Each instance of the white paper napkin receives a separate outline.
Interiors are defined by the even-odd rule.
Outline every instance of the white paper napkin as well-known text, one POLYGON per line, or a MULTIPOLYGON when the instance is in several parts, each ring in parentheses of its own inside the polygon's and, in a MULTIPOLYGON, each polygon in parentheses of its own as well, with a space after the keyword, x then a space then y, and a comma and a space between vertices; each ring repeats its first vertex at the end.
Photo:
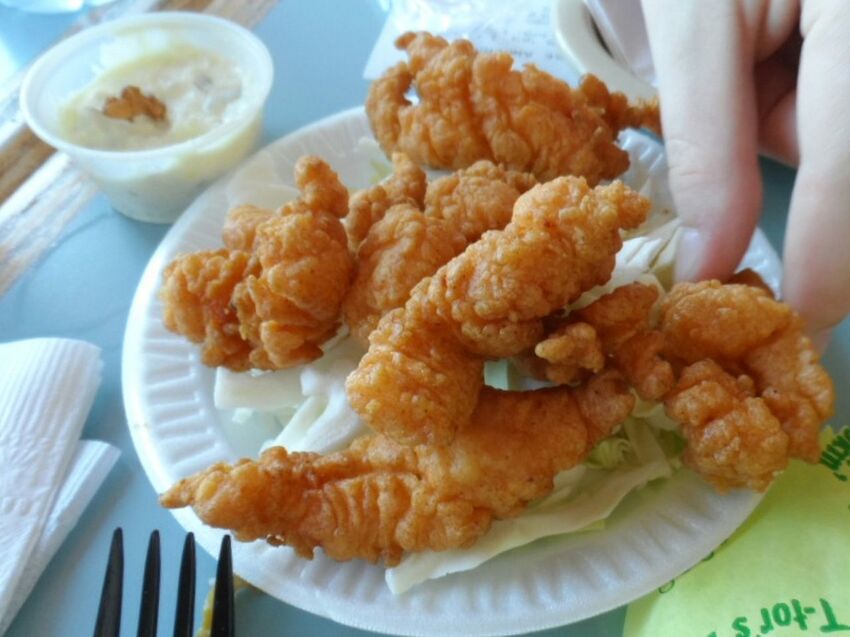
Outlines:
POLYGON ((62 339, 33 339, 0 345, 0 545, 4 548, 0 568, 0 634, 8 626, 42 571, 76 521, 117 457, 117 450, 104 443, 79 443, 79 437, 99 384, 102 365, 99 348, 85 342, 62 339))

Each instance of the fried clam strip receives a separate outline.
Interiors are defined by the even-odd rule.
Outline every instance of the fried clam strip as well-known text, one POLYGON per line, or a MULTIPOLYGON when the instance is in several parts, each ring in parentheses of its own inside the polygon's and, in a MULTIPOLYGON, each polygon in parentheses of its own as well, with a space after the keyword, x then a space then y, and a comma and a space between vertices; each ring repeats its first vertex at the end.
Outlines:
POLYGON ((257 461, 243 460, 234 465, 218 464, 176 484, 160 498, 163 505, 171 508, 191 506, 206 524, 232 530, 240 541, 266 539, 269 543, 290 545, 303 557, 312 557, 315 547, 322 547, 327 555, 338 560, 358 558, 395 565, 405 552, 467 547, 488 530, 492 520, 519 515, 529 502, 550 493, 556 473, 574 466, 632 410, 634 400, 623 380, 610 371, 577 388, 561 387, 530 392, 504 392, 486 387, 469 424, 450 446, 401 446, 382 434, 358 439, 346 450, 325 456, 309 453, 290 453, 280 447, 269 448, 257 461))
POLYGON ((684 368, 674 390, 666 399, 666 410, 669 416, 680 423, 687 445, 682 458, 683 462, 722 492, 738 487, 746 487, 760 491, 765 490, 778 472, 787 466, 789 441, 780 423, 762 399, 755 396, 752 380, 743 374, 737 378, 723 370, 717 363, 707 359, 684 368))
POLYGON ((802 321, 788 306, 773 299, 767 291, 752 286, 708 281, 676 284, 661 305, 660 328, 666 340, 666 354, 679 366, 685 366, 674 391, 665 398, 668 414, 681 423, 690 446, 684 460, 721 490, 742 486, 764 490, 776 472, 785 467, 789 456, 816 463, 820 453, 818 438, 820 427, 833 413, 834 394, 832 383, 808 338, 803 333, 802 321))
POLYGON ((644 400, 659 400, 673 387, 675 380, 673 367, 662 356, 664 341, 662 334, 651 326, 651 312, 658 298, 658 289, 637 282, 616 289, 582 309, 572 312, 542 341, 533 350, 518 357, 517 362, 520 369, 538 378, 561 384, 574 384, 592 373, 597 373, 607 366, 618 369, 644 400))
POLYGON ((357 191, 351 195, 349 202, 349 211, 344 221, 351 247, 355 250, 365 238, 372 226, 383 218, 387 211, 396 204, 407 203, 419 208, 423 208, 427 181, 426 173, 404 153, 392 153, 393 173, 381 182, 368 188, 357 191))
POLYGON ((484 232, 503 228, 510 222, 514 205, 519 196, 537 184, 536 178, 531 174, 503 168, 487 160, 480 160, 468 167, 432 181, 427 188, 424 200, 424 212, 428 216, 445 220, 471 243, 478 240, 484 232))
POLYGON ((386 314, 370 337, 370 348, 346 383, 349 402, 371 428, 404 443, 448 444, 470 417, 483 382, 482 373, 484 359, 514 356, 534 345, 543 333, 543 318, 577 298, 583 291, 608 280, 614 265, 614 255, 621 247, 620 229, 635 227, 645 219, 650 202, 618 182, 592 190, 582 178, 566 177, 537 186, 517 199, 512 220, 504 230, 487 232, 481 239, 416 286, 403 309, 386 314))
POLYGON ((413 291, 410 303, 421 306, 424 313, 445 326, 470 351, 487 357, 500 358, 515 355, 537 342, 543 331, 542 319, 576 299, 585 291, 608 280, 614 267, 616 253, 622 245, 620 230, 637 227, 648 215, 649 201, 620 182, 591 189, 586 180, 579 177, 562 177, 534 187, 517 200, 511 222, 501 231, 488 232, 431 277, 421 282, 413 291))
POLYGON ((385 216, 372 227, 358 252, 354 280, 343 303, 343 315, 352 335, 365 346, 382 316, 393 309, 402 307, 407 300, 413 287, 424 278, 431 275, 441 266, 465 249, 467 242, 463 235, 442 219, 427 216, 419 209, 411 204, 398 204, 389 210, 385 216))
POLYGON ((353 261, 340 220, 347 212, 348 193, 328 165, 316 157, 302 157, 295 166, 295 181, 301 191, 300 198, 285 205, 276 213, 249 206, 236 207, 229 215, 223 233, 226 248, 178 256, 165 270, 160 294, 165 327, 202 345, 202 361, 208 365, 224 365, 234 370, 283 368, 312 360, 321 355, 320 345, 337 331, 342 301, 350 283, 353 261))
POLYGON ((659 130, 658 103, 629 105, 625 95, 610 92, 595 76, 586 76, 578 90, 531 65, 512 71, 513 59, 508 53, 478 53, 468 40, 450 42, 425 32, 402 34, 395 45, 407 52, 410 61, 397 64, 371 85, 365 107, 375 135, 385 152, 404 151, 417 163, 439 168, 454 169, 466 167, 480 159, 488 159, 510 168, 532 173, 543 182, 562 175, 583 175, 591 184, 616 177, 629 167, 628 155, 614 144, 620 129, 645 126, 659 130), (413 84, 420 98, 414 105, 405 95, 413 84))
POLYGON ((163 273, 163 284, 158 296, 163 305, 163 322, 166 328, 182 335, 191 341, 201 345, 201 361, 210 366, 224 366, 236 370, 244 370, 250 367, 249 359, 252 347, 241 335, 237 313, 231 302, 234 287, 249 273, 258 273, 258 265, 247 252, 222 249, 180 255, 166 267, 163 273))
POLYGON ((469 168, 435 180, 428 184, 424 199, 424 213, 411 201, 395 205, 373 224, 358 251, 355 277, 343 306, 345 319, 353 334, 364 346, 381 317, 390 310, 403 306, 415 285, 465 249, 469 243, 478 239, 487 230, 503 228, 510 220, 514 204, 519 196, 537 183, 532 175, 503 169, 488 161, 479 161, 469 168))

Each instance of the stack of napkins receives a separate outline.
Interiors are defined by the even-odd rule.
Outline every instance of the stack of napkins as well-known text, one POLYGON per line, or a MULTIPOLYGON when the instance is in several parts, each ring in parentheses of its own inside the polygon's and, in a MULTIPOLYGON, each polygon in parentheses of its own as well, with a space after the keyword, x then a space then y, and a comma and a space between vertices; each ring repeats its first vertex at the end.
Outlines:
POLYGON ((102 365, 99 348, 85 342, 62 339, 34 339, 0 344, 0 544, 3 548, 3 558, 0 562, 0 635, 6 630, 47 564, 60 546, 118 457, 119 451, 106 443, 80 440, 80 435, 100 382, 102 365))

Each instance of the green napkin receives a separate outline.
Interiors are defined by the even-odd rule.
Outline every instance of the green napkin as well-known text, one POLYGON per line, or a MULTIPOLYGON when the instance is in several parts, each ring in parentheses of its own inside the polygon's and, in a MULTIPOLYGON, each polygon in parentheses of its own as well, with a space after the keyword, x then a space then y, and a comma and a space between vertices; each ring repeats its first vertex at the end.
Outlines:
POLYGON ((694 568, 628 607, 623 637, 689 636, 702 637, 741 637, 831 634, 850 634, 850 459, 850 428, 835 434, 829 430, 823 435, 824 451, 817 466, 794 461, 778 479, 748 521, 729 539, 694 568))

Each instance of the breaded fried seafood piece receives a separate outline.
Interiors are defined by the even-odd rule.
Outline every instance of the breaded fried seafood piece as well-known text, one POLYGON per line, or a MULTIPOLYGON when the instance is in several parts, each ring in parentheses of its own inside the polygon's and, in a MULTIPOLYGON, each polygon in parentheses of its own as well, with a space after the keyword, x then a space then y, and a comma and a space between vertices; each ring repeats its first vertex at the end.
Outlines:
POLYGON ((476 402, 482 379, 470 383, 464 366, 434 365, 434 360, 448 359, 451 353, 480 367, 484 359, 514 356, 534 345, 543 333, 543 318, 577 298, 584 291, 607 280, 614 266, 614 256, 621 246, 620 229, 635 227, 644 220, 650 206, 647 200, 618 182, 592 190, 582 178, 568 177, 539 185, 517 199, 512 220, 504 230, 490 232, 415 287, 403 309, 385 316, 370 339, 370 348, 345 383, 350 404, 371 428, 404 443, 448 444, 457 430, 463 427, 476 402), (455 387, 458 402, 449 409, 408 408, 420 404, 421 396, 439 396, 446 387, 455 387), (402 352, 395 343, 407 344, 402 352))
MULTIPOLYGON (((784 468, 788 455, 817 463, 820 453, 819 428, 833 414, 834 398, 833 385, 810 341, 804 334, 802 320, 789 306, 775 300, 765 290, 749 285, 706 282, 676 284, 661 305, 660 328, 666 340, 665 353, 676 364, 690 366, 712 360, 710 371, 683 373, 673 394, 666 398, 668 413, 683 424, 684 431, 702 437, 722 427, 724 438, 712 437, 710 445, 700 444, 688 453, 686 460, 721 489, 744 485, 763 489, 770 480, 765 477, 784 468), (771 466, 760 456, 755 469, 747 462, 739 462, 742 452, 755 453, 754 445, 763 451, 769 447, 759 436, 769 431, 769 439, 785 437, 788 452, 781 456, 776 450, 771 466), (708 465, 716 468, 709 472, 703 468, 708 465), (777 429, 765 412, 779 425, 777 429), (702 379, 710 375, 711 382, 702 379)), ((780 447, 774 441, 769 448, 775 450, 780 447)))
POLYGON ((687 443, 682 459, 683 463, 695 471, 722 492, 739 487, 745 487, 760 491, 765 490, 780 471, 787 466, 789 440, 779 421, 761 398, 756 397, 751 379, 746 376, 735 377, 725 371, 714 361, 707 359, 685 367, 674 391, 666 398, 666 410, 669 416, 680 423, 682 433, 687 443))
POLYGON ((347 211, 348 192, 328 165, 316 157, 303 157, 296 163, 295 180, 302 194, 300 198, 285 205, 276 213, 248 206, 233 209, 226 222, 224 232, 225 249, 178 256, 164 271, 163 287, 160 292, 165 326, 202 345, 202 361, 208 365, 223 365, 239 371, 250 368, 277 369, 310 361, 321 355, 320 345, 334 334, 338 327, 341 304, 351 280, 353 261, 340 219, 347 211))
POLYGON ((276 212, 248 204, 238 206, 228 211, 222 233, 223 246, 232 251, 238 251, 251 252, 254 244, 257 227, 275 216, 276 212))
POLYGON ((485 358, 465 350, 442 326, 423 317, 416 307, 396 309, 385 315, 369 337, 369 349, 345 383, 350 405, 371 428, 403 444, 423 444, 446 445, 452 441, 457 430, 467 424, 478 400, 478 396, 483 384, 483 373, 485 358))
POLYGON ((317 546, 335 560, 363 559, 395 566, 405 552, 469 547, 486 532, 493 520, 518 516, 530 502, 551 492, 554 475, 581 462, 597 443, 632 410, 634 400, 624 382, 615 374, 607 373, 576 389, 563 387, 527 392, 506 392, 485 388, 470 422, 451 446, 402 446, 382 434, 360 438, 343 451, 324 456, 311 453, 291 453, 280 447, 269 448, 257 461, 243 460, 233 465, 217 464, 176 484, 160 497, 163 505, 171 508, 191 506, 206 524, 232 530, 242 542, 265 538, 269 543, 290 545, 302 556, 311 558, 317 546))
POLYGON ((443 219, 428 216, 411 204, 399 204, 390 209, 383 218, 372 227, 358 251, 355 276, 343 305, 344 317, 353 337, 364 345, 368 344, 369 335, 376 327, 380 319, 388 312, 404 305, 415 285, 465 249, 467 242, 464 236, 443 219))
POLYGON ((400 152, 392 152, 393 173, 383 181, 370 187, 354 192, 349 199, 349 211, 344 221, 352 249, 356 249, 364 239, 372 226, 382 219, 388 210, 395 205, 405 203, 422 209, 427 185, 427 177, 424 171, 405 154, 400 152))
POLYGON ((725 284, 715 281, 676 284, 662 302, 657 326, 653 324, 650 313, 657 297, 657 289, 637 283, 621 287, 558 322, 547 338, 536 345, 533 356, 527 353, 518 359, 519 368, 533 376, 558 383, 574 383, 610 367, 618 370, 643 399, 664 401, 667 414, 680 424, 687 446, 682 461, 721 491, 742 487, 764 491, 792 456, 816 463, 820 455, 819 428, 832 415, 834 397, 832 383, 802 329, 802 322, 790 307, 773 299, 767 287, 755 273, 745 272, 733 277, 742 283, 725 284))
POLYGON ((620 230, 636 227, 646 219, 650 202, 618 181, 603 187, 591 188, 583 178, 563 177, 534 187, 517 200, 511 222, 501 231, 489 232, 415 289, 409 302, 421 306, 425 314, 446 327, 465 348, 486 357, 501 358, 515 355, 536 343, 544 331, 542 319, 576 299, 585 291, 608 280, 614 267, 616 253, 622 245, 620 230))
POLYGON ((240 335, 240 325, 236 311, 231 302, 233 290, 249 272, 258 272, 257 264, 251 261, 250 254, 243 251, 231 251, 221 249, 181 255, 170 263, 163 272, 163 284, 159 294, 163 307, 163 323, 167 329, 183 335, 192 342, 201 344, 201 361, 208 366, 224 366, 236 370, 244 370, 250 367, 249 359, 252 346, 240 335))
POLYGON ((477 241, 485 231, 503 229, 511 220, 514 205, 519 196, 538 184, 533 174, 505 169, 487 160, 476 161, 469 167, 432 181, 427 188, 424 201, 424 211, 426 215, 445 220, 454 229, 462 233, 469 243, 477 241))
POLYGON ((584 176, 591 185, 620 175, 629 165, 628 155, 615 145, 617 135, 623 128, 646 126, 659 130, 658 103, 630 105, 622 93, 610 93, 601 81, 589 74, 577 90, 530 64, 519 70, 512 70, 513 58, 507 53, 478 53, 468 40, 449 41, 423 32, 402 34, 395 45, 407 52, 410 61, 397 64, 371 85, 365 106, 374 133, 385 152, 403 151, 419 164, 454 170, 472 165, 476 160, 487 159, 511 169, 533 173, 541 182, 563 175, 584 176), (420 99, 414 104, 405 96, 412 85, 420 99))
POLYGON ((345 319, 355 337, 365 346, 369 335, 383 315, 393 309, 403 306, 415 285, 465 249, 468 243, 476 240, 487 230, 503 228, 510 220, 514 204, 519 196, 537 182, 532 175, 502 169, 487 161, 480 161, 471 167, 437 179, 428 184, 424 199, 424 213, 408 198, 405 203, 395 205, 373 224, 358 251, 355 278, 343 307, 345 319))
POLYGON ((664 337, 652 327, 651 312, 659 296, 657 288, 639 283, 634 283, 617 288, 583 308, 572 312, 530 352, 521 355, 517 361, 520 368, 535 377, 560 384, 570 384, 578 382, 592 373, 598 373, 608 366, 618 369, 644 400, 659 400, 673 387, 675 380, 673 367, 662 356, 664 337))

